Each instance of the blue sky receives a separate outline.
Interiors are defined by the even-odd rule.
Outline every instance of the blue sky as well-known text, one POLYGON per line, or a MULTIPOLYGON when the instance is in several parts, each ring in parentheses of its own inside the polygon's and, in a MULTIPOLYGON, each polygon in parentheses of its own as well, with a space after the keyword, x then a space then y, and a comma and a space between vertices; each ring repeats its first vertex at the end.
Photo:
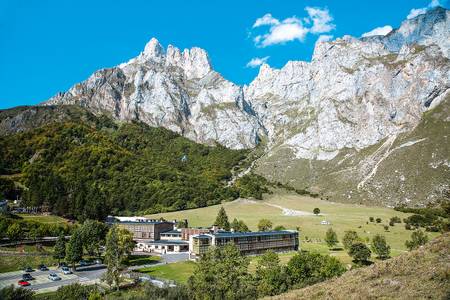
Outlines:
MULTIPOLYGON (((333 1, 265 0, 190 1, 186 0, 157 1, 73 0, 44 0, 36 1, 14 0, 0 0, 0 109, 21 105, 37 104, 85 79, 97 69, 114 66, 139 54, 151 37, 156 37, 165 48, 169 43, 181 48, 197 46, 208 50, 214 68, 228 79, 239 84, 249 83, 257 74, 259 64, 264 60, 272 66, 280 68, 289 60, 310 60, 314 45, 318 38, 340 37, 346 34, 360 36, 376 28, 387 26, 398 27, 408 14, 421 12, 439 1, 421 0, 333 1)), ((377 32, 384 32, 390 27, 384 27, 377 32)), ((446 7, 446 2, 442 0, 440 4, 446 7)))

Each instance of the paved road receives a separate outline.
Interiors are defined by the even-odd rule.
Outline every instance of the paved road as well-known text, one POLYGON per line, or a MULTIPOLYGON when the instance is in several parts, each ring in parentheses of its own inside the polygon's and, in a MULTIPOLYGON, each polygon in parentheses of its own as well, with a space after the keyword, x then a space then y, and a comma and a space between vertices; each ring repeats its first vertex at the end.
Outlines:
POLYGON ((167 263, 172 263, 189 260, 189 253, 187 252, 182 252, 178 253, 174 253, 162 254, 161 256, 163 261, 167 263))
MULTIPOLYGON (((30 273, 35 279, 30 281, 31 285, 25 288, 34 290, 47 291, 55 290, 61 286, 71 284, 76 282, 93 284, 99 281, 101 277, 106 271, 106 265, 91 265, 93 266, 79 267, 73 274, 65 275, 63 274, 60 269, 52 268, 48 271, 42 271, 36 270, 30 273), (63 280, 57 281, 52 281, 48 279, 48 275, 51 271, 55 273, 63 280)), ((152 267, 165 264, 189 260, 189 253, 171 253, 161 255, 163 261, 152 264, 128 267, 129 270, 134 270, 147 267, 152 267)), ((18 286, 17 282, 22 278, 23 271, 13 271, 15 272, 0 273, 0 289, 12 284, 18 286)))

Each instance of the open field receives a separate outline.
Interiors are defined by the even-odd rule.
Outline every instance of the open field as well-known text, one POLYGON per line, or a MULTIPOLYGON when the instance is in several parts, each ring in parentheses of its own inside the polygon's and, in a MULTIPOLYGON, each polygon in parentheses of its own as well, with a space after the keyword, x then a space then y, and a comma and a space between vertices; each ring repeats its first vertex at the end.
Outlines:
POLYGON ((172 280, 182 283, 187 283, 188 278, 191 276, 194 270, 195 263, 190 261, 185 261, 183 262, 173 263, 169 264, 161 265, 153 267, 139 269, 138 271, 152 276, 165 279, 172 280))
MULTIPOLYGON (((403 219, 410 215, 383 207, 373 207, 351 204, 334 203, 296 194, 276 191, 273 195, 266 195, 262 201, 240 200, 224 203, 223 205, 231 222, 235 218, 242 220, 248 225, 251 230, 256 230, 258 221, 263 218, 270 219, 275 225, 282 225, 289 229, 300 228, 301 249, 312 250, 322 253, 328 253, 337 257, 347 264, 351 261, 345 251, 329 251, 324 241, 326 230, 331 226, 337 233, 339 240, 346 230, 354 230, 366 241, 378 233, 385 235, 388 242, 391 246, 393 257, 406 251, 405 241, 409 239, 412 231, 405 230, 404 224, 397 224, 386 232, 382 225, 388 225, 390 217, 397 216, 403 219), (383 219, 380 224, 368 222, 370 216, 383 219), (321 215, 317 216, 310 214, 316 206, 321 209, 321 215), (321 220, 328 220, 332 225, 320 225, 321 220)), ((220 206, 216 205, 197 209, 150 215, 151 219, 163 217, 169 220, 174 219, 188 219, 190 226, 210 226, 214 221, 220 206)), ((437 233, 427 233, 430 238, 437 236, 437 233)))
POLYGON ((23 218, 24 220, 29 221, 33 221, 41 223, 50 224, 68 224, 67 220, 61 217, 54 215, 48 215, 28 214, 16 214, 19 216, 23 218))

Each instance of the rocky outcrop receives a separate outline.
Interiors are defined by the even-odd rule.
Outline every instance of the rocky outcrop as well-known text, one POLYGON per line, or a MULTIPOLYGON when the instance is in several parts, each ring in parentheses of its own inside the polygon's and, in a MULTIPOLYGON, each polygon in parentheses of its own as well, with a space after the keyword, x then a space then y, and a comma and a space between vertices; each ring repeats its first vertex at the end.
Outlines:
POLYGON ((154 37, 138 57, 116 67, 98 71, 85 81, 76 85, 66 92, 57 95, 48 101, 46 105, 59 104, 78 104, 97 114, 105 113, 120 120, 139 120, 153 126, 162 126, 198 142, 211 144, 217 142, 229 148, 237 149, 254 147, 258 143, 260 126, 244 98, 242 88, 226 80, 218 73, 213 71, 207 54, 203 49, 197 48, 182 51, 170 45, 166 52, 154 37))
POLYGON ((263 64, 257 77, 244 91, 245 97, 252 105, 258 117, 267 130, 270 148, 283 146, 293 148, 298 158, 328 160, 336 156, 342 148, 351 148, 359 150, 377 143, 386 137, 413 129, 419 122, 423 113, 441 102, 450 87, 450 66, 448 57, 450 34, 449 12, 439 7, 424 15, 405 21, 399 29, 393 31, 384 37, 380 36, 358 39, 348 36, 329 42, 318 42, 311 62, 288 62, 280 71, 263 64))

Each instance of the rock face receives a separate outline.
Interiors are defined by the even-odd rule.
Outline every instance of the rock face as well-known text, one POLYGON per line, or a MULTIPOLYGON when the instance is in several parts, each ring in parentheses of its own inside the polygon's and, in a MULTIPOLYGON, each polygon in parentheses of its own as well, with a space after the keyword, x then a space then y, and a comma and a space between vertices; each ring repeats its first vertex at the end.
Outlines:
POLYGON ((226 80, 218 73, 212 70, 210 62, 206 52, 198 47, 182 51, 170 45, 166 52, 154 37, 138 57, 116 67, 95 72, 89 79, 72 87, 69 91, 56 95, 45 104, 78 104, 97 114, 105 113, 121 120, 140 120, 152 126, 161 126, 181 134, 193 140, 204 143, 212 143, 217 142, 227 147, 237 149, 254 147, 258 142, 260 127, 249 105, 244 98, 242 88, 226 80))
MULTIPOLYGON (((138 57, 116 67, 98 71, 87 80, 52 98, 45 104, 78 104, 97 114, 106 113, 120 120, 141 120, 153 126, 163 126, 198 142, 207 143, 217 142, 227 147, 237 149, 254 147, 262 140, 267 141, 266 154, 256 165, 256 171, 270 178, 304 188, 315 187, 325 195, 335 187, 324 187, 322 180, 330 178, 321 171, 331 165, 340 167, 339 161, 358 156, 348 168, 353 168, 348 190, 353 189, 365 199, 373 199, 379 195, 368 187, 375 176, 380 162, 386 160, 399 137, 411 132, 421 124, 425 112, 448 103, 450 80, 450 11, 439 7, 402 23, 400 27, 386 35, 357 38, 345 36, 334 41, 317 43, 311 62, 290 61, 282 69, 274 69, 267 65, 262 65, 258 75, 248 86, 240 87, 226 80, 213 69, 205 51, 198 48, 181 51, 173 46, 163 49, 156 39, 152 39, 138 57), (304 175, 292 173, 290 162, 307 171, 304 175), (286 164, 280 171, 277 165, 281 161, 286 164), (366 149, 379 149, 375 153, 366 149), (368 156, 360 155, 366 151, 368 156)), ((439 181, 424 190, 441 190, 449 187, 447 183, 439 181)), ((399 201, 408 200, 411 195, 400 194, 392 195, 399 201)), ((355 196, 334 192, 331 196, 348 199, 355 196)), ((448 163, 443 172, 449 172, 448 163)), ((448 145, 446 137, 442 142, 448 145)))
POLYGON ((263 65, 258 76, 244 91, 245 98, 251 103, 258 117, 267 130, 270 147, 284 145, 294 149, 298 158, 328 160, 336 156, 341 149, 348 148, 361 149, 374 144, 385 138, 414 128, 419 122, 423 112, 441 102, 450 85, 449 74, 450 24, 448 11, 440 8, 410 20, 405 21, 400 28, 383 37, 379 36, 359 39, 348 36, 331 42, 322 42, 317 44, 311 62, 289 62, 280 70, 271 69, 268 65, 263 65))

